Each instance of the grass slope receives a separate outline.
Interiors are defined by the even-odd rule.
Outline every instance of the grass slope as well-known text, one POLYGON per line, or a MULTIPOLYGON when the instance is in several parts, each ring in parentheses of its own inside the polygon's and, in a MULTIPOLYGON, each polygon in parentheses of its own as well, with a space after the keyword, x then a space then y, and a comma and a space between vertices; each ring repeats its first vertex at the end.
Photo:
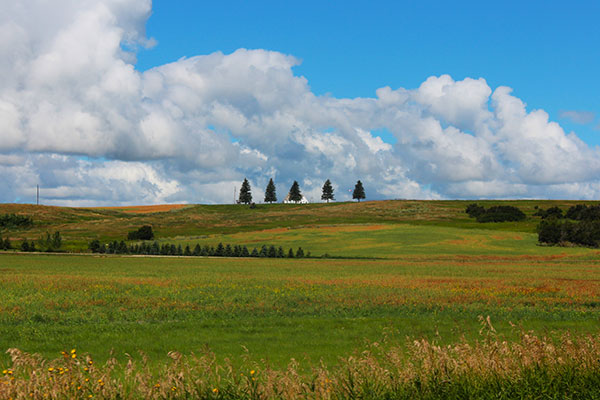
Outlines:
POLYGON ((0 214, 13 213, 31 216, 36 221, 33 228, 8 232, 13 240, 36 240, 49 231, 60 231, 65 241, 65 248, 70 251, 86 251, 87 245, 93 239, 108 241, 125 239, 128 232, 144 225, 152 225, 158 238, 193 237, 251 232, 280 228, 319 227, 328 225, 367 224, 404 224, 462 229, 492 230, 510 232, 534 233, 539 217, 532 217, 536 206, 544 208, 558 206, 566 209, 572 205, 593 202, 520 200, 510 201, 477 201, 487 207, 498 204, 513 205, 522 209, 528 216, 527 221, 515 223, 493 223, 479 224, 464 213, 465 207, 473 201, 374 201, 358 203, 344 202, 327 204, 323 203, 301 205, 285 204, 258 204, 254 210, 242 205, 191 205, 97 208, 73 208, 14 204, 0 204, 0 214))

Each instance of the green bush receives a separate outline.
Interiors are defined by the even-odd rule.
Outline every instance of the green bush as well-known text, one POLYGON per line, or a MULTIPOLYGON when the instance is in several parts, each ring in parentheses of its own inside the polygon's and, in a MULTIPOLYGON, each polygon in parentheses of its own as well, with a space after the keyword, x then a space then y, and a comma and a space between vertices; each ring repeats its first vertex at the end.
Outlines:
POLYGON ((130 240, 153 240, 154 238, 154 234, 151 226, 147 225, 140 227, 138 230, 129 232, 128 235, 127 239, 130 240))
POLYGON ((474 203, 468 206, 466 210, 467 213, 481 223, 488 222, 522 221, 527 217, 519 208, 512 206, 493 206, 487 209, 474 203))

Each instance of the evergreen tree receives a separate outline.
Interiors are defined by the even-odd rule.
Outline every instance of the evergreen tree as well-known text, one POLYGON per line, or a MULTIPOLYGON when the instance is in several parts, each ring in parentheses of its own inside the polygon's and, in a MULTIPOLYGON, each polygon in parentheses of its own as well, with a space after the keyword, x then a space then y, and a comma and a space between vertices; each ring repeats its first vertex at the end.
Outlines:
POLYGON ((247 179, 245 178, 242 184, 239 195, 239 203, 250 204, 252 201, 251 187, 247 179))
POLYGON ((264 201, 270 203, 277 202, 276 192, 276 188, 274 184, 273 179, 271 178, 266 188, 264 201))
POLYGON ((150 251, 152 255, 157 255, 161 252, 160 251, 159 245, 157 241, 154 241, 151 247, 151 249, 150 251))
POLYGON ((259 257, 268 257, 268 249, 266 245, 263 245, 259 253, 259 257))
POLYGON ((302 195, 297 181, 294 181, 293 184, 290 189, 289 194, 289 200, 291 201, 298 202, 302 200, 302 195))
POLYGON ((268 257, 271 258, 276 258, 277 256, 277 250, 274 245, 271 245, 269 248, 268 253, 268 257))
POLYGON ((296 253, 296 258, 303 258, 304 256, 304 252, 302 248, 300 247, 299 247, 296 253))
POLYGON ((285 256, 283 248, 280 245, 277 251, 277 258, 284 258, 285 256))
POLYGON ((214 253, 214 255, 220 257, 224 256, 225 248, 221 242, 219 242, 216 249, 214 253))
POLYGON ((29 252, 29 243, 26 241, 24 241, 21 245, 21 251, 25 252, 29 252))
POLYGON ((32 252, 36 252, 37 250, 35 244, 34 240, 33 242, 32 240, 29 247, 29 251, 32 252))
POLYGON ((196 256, 200 256, 202 251, 202 250, 199 244, 196 244, 195 248, 194 246, 193 255, 196 256))
POLYGON ((99 240, 95 239, 97 240, 94 240, 90 243, 89 248, 92 253, 97 253, 99 252, 100 244, 99 240))
POLYGON ((240 257, 242 252, 241 246, 237 245, 234 245, 233 249, 233 253, 232 256, 235 257, 240 257))
POLYGON ((177 250, 176 255, 180 256, 183 255, 183 250, 181 245, 180 244, 177 246, 177 250))
POLYGON ((333 195, 334 190, 329 179, 327 179, 324 184, 322 189, 322 193, 321 200, 326 200, 328 204, 330 200, 334 200, 334 193, 333 195))
POLYGON ((184 252, 185 257, 186 256, 190 256, 192 255, 191 250, 189 245, 186 245, 184 252))
POLYGON ((290 258, 294 258, 294 253, 292 248, 290 248, 288 252, 288 256, 286 257, 290 258))
POLYGON ((256 246, 251 253, 251 255, 249 256, 254 257, 259 257, 259 254, 257 248, 256 250, 256 246))
POLYGON ((46 241, 40 244, 41 246, 46 248, 46 251, 51 252, 60 249, 60 248, 62 244, 62 239, 59 231, 55 231, 51 236, 49 232, 47 232, 46 241))
POLYGON ((247 247, 247 246, 244 245, 242 248, 241 252, 241 256, 244 257, 250 257, 250 253, 247 247))
POLYGON ((361 181, 359 180, 358 180, 355 186, 353 193, 353 199, 357 199, 359 203, 361 199, 365 199, 366 198, 364 189, 361 181))
POLYGON ((233 254, 232 248, 230 244, 228 244, 225 246, 224 255, 226 257, 231 257, 233 254))

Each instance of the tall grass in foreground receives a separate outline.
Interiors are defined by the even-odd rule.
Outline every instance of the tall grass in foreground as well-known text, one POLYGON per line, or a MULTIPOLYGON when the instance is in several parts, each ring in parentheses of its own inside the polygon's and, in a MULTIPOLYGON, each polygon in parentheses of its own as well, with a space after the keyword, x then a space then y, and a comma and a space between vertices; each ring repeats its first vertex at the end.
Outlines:
POLYGON ((443 347, 426 340, 415 340, 402 347, 388 348, 375 342, 361 353, 342 359, 336 367, 329 368, 322 364, 312 366, 309 373, 303 373, 295 359, 283 370, 272 369, 265 363, 246 359, 240 368, 228 363, 218 364, 213 353, 184 356, 176 352, 169 353, 169 359, 162 369, 152 369, 142 356, 138 362, 132 358, 124 365, 112 358, 102 365, 96 365, 88 355, 80 356, 74 349, 55 360, 45 360, 41 356, 24 353, 16 349, 8 350, 13 364, 4 370, 0 383, 0 399, 63 399, 67 398, 134 399, 174 399, 183 398, 216 399, 294 399, 299 398, 322 399, 396 399, 471 398, 492 399, 534 398, 587 399, 600 398, 600 335, 575 337, 565 334, 558 340, 523 332, 518 341, 508 342, 497 338, 488 319, 488 331, 483 338, 473 343, 461 342, 443 347))

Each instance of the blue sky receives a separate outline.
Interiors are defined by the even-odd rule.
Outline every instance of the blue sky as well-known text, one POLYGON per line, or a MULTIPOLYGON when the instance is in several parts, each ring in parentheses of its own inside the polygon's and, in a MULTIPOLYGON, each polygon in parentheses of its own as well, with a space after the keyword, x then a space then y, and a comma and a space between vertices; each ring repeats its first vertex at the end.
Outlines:
POLYGON ((348 192, 360 178, 370 199, 413 198, 417 199, 538 198, 599 199, 600 195, 600 53, 600 2, 506 1, 307 1, 73 0, 0 1, 0 134, 0 202, 35 200, 35 186, 40 185, 44 204, 81 206, 174 203, 231 203, 233 189, 249 178, 258 202, 269 179, 273 177, 281 199, 295 179, 309 199, 319 199, 324 180, 330 179, 340 200, 350 200, 348 192))
POLYGON ((596 1, 458 1, 308 1, 298 2, 276 1, 235 1, 153 0, 153 13, 147 24, 147 34, 158 41, 157 47, 139 52, 137 68, 144 70, 186 57, 219 51, 230 53, 239 48, 276 50, 300 58, 303 64, 294 68, 295 73, 306 77, 313 92, 338 97, 373 97, 376 89, 383 86, 417 88, 428 76, 450 74, 455 80, 483 77, 492 88, 502 85, 514 88, 514 94, 527 103, 528 109, 544 109, 568 131, 574 131, 590 145, 600 145, 600 79, 598 75, 600 68, 600 2, 596 1), (561 115, 561 111, 591 111, 597 116, 589 124, 577 124, 561 115))

